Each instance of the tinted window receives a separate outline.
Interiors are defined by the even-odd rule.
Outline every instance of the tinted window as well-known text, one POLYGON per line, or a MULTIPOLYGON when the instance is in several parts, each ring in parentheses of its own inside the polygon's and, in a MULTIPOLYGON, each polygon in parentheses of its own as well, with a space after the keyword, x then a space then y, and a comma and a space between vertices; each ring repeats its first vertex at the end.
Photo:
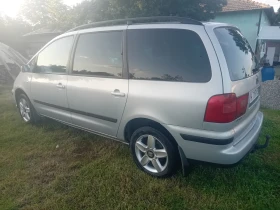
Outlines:
POLYGON ((37 73, 66 73, 66 68, 70 52, 72 46, 73 38, 72 36, 63 38, 60 39, 55 41, 48 46, 40 53, 39 54, 36 68, 33 70, 37 73))
POLYGON ((73 74, 92 75, 90 76, 121 77, 122 75, 122 32, 118 31, 114 32, 110 32, 94 33, 84 34, 80 36, 77 46, 75 54, 73 69, 73 74))
POLYGON ((132 79, 157 80, 168 81, 191 82, 208 82, 211 78, 211 71, 209 59, 205 48, 199 36, 194 32, 186 30, 170 29, 142 29, 138 30, 129 30, 128 35, 128 53, 130 77, 132 79))
POLYGON ((251 76, 257 72, 256 67, 256 63, 254 55, 250 46, 248 42, 244 36, 240 32, 240 31, 234 28, 218 28, 214 30, 224 53, 228 67, 230 75, 232 81, 243 79, 251 76))

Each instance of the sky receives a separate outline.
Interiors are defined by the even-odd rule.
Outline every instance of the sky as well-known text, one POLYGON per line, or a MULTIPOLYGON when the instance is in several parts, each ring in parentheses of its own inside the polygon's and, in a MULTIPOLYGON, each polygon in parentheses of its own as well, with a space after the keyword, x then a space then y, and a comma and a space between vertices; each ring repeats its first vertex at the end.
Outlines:
MULTIPOLYGON (((16 17, 20 9, 20 6, 23 4, 24 0, 0 0, 0 14, 4 14, 9 16, 12 17, 16 17)), ((70 6, 72 6, 82 1, 83 0, 63 0, 64 3, 70 6)))
MULTIPOLYGON (((23 0, 0 0, 0 14, 4 14, 12 17, 16 17, 19 11, 21 4, 25 1, 23 0)), ((276 12, 280 5, 280 1, 276 0, 255 0, 255 1, 263 3, 269 4, 274 7, 274 8, 276 12)), ((63 0, 65 4, 72 6, 82 1, 83 0, 63 0)))
POLYGON ((277 11, 280 6, 280 1, 278 0, 254 0, 261 3, 263 3, 268 4, 274 7, 275 11, 277 11))

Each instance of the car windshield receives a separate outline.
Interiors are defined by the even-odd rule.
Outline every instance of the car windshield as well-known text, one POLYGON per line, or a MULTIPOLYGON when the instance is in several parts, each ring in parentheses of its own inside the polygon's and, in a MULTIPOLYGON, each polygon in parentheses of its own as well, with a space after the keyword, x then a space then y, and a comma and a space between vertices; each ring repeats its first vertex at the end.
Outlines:
POLYGON ((214 30, 215 33, 221 46, 226 59, 231 79, 233 81, 244 79, 253 75, 258 72, 258 63, 255 57, 251 47, 245 37, 241 33, 238 29, 230 27, 226 27, 222 28, 218 28, 214 30))

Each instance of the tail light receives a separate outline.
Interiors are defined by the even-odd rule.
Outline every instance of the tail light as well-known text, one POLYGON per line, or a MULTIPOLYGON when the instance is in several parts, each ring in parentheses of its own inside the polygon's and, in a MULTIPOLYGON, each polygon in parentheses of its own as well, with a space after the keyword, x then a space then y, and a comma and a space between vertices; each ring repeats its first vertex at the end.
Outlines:
POLYGON ((238 98, 236 96, 233 92, 229 94, 217 95, 210 98, 208 102, 204 119, 204 121, 208 122, 221 123, 228 123, 233 121, 239 117, 246 113, 248 101, 248 96, 249 94, 244 95, 238 98))
POLYGON ((248 103, 249 93, 246 94, 237 98, 237 117, 235 118, 238 118, 244 114, 245 114, 247 109, 248 103))

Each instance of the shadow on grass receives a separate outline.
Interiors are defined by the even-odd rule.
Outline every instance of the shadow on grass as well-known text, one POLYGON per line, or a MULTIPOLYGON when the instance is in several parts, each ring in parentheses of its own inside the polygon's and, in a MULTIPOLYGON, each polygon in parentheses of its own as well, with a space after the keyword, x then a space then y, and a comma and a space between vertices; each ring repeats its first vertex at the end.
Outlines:
MULTIPOLYGON (((203 186, 215 183, 217 179, 220 181, 226 181, 231 180, 230 183, 234 183, 234 185, 243 183, 244 177, 261 177, 265 180, 269 179, 272 181, 280 180, 280 169, 274 165, 268 165, 263 157, 263 153, 265 153, 265 150, 259 150, 253 153, 250 153, 242 160, 237 164, 229 166, 207 163, 205 162, 191 161, 192 165, 192 168, 189 175, 185 178, 182 178, 182 173, 180 170, 174 177, 180 177, 184 180, 188 180, 188 177, 196 177, 201 180, 199 183, 203 186)), ((67 126, 50 119, 44 118, 36 127, 43 127, 45 132, 52 132, 56 131, 61 130, 67 131, 71 138, 79 137, 79 139, 75 140, 75 148, 72 152, 81 156, 85 153, 89 153, 94 147, 93 140, 104 141, 110 144, 118 145, 120 143, 116 143, 112 140, 101 137, 91 133, 67 126)), ((127 153, 129 152, 129 148, 127 146, 127 153)), ((269 124, 269 120, 265 122, 269 124)))

